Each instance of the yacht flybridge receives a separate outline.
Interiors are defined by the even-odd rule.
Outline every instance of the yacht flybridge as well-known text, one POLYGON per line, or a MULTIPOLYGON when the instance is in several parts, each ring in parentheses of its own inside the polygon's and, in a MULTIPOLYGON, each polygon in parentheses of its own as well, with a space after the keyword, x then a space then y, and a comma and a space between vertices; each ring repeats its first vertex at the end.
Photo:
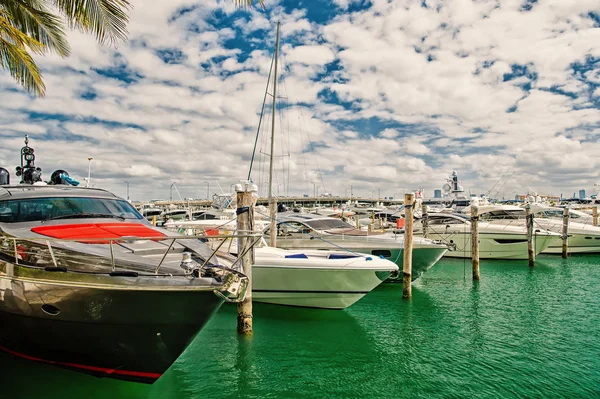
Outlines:
POLYGON ((151 383, 160 377, 181 354, 224 301, 237 301, 244 297, 248 278, 214 255, 212 250, 198 240, 188 239, 150 225, 128 202, 104 190, 74 187, 77 183, 63 170, 55 171, 48 183, 42 182, 41 169, 35 166, 35 155, 26 138, 16 175, 21 177, 20 184, 11 184, 8 170, 0 168, 0 349, 16 356, 69 368, 100 376, 151 383))

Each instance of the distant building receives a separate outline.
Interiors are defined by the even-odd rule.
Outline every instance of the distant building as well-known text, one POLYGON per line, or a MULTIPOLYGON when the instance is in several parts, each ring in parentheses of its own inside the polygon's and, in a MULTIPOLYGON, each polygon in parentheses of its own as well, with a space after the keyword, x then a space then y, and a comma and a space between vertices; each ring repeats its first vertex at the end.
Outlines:
MULTIPOLYGON (((537 196, 538 198, 539 196, 542 201, 553 202, 558 202, 562 199, 558 196, 554 195, 540 194, 538 194, 537 196)), ((515 198, 516 201, 524 201, 528 200, 529 195, 525 194, 523 195, 516 195, 515 198)))
POLYGON ((579 190, 579 199, 583 199, 586 198, 586 193, 584 189, 580 189, 582 190, 579 190))
POLYGON ((436 189, 435 191, 434 189, 434 198, 440 198, 442 197, 442 193, 440 189, 436 189))

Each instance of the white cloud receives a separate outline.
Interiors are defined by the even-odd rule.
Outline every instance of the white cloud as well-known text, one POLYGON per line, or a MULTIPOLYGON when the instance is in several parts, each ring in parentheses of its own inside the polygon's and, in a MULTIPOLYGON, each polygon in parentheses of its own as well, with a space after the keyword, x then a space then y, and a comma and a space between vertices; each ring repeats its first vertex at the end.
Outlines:
MULTIPOLYGON (((503 188, 507 193, 533 187, 540 191, 570 191, 591 186, 600 179, 597 157, 600 120, 599 99, 600 63, 596 63, 577 73, 571 67, 600 57, 600 31, 586 14, 597 9, 597 0, 548 0, 535 3, 530 11, 521 13, 522 1, 427 1, 428 9, 411 0, 374 0, 369 8, 349 12, 365 2, 334 0, 337 16, 328 22, 316 22, 300 3, 292 12, 274 2, 267 10, 235 11, 232 2, 199 3, 189 0, 158 2, 137 1, 129 26, 130 40, 116 48, 99 47, 92 37, 73 32, 68 34, 74 52, 68 60, 53 56, 35 58, 43 65, 49 95, 37 100, 21 92, 6 74, 0 74, 2 161, 16 163, 15 153, 22 145, 22 134, 29 133, 47 175, 60 166, 81 177, 87 175, 87 157, 92 155, 94 182, 124 194, 124 180, 131 182, 132 198, 167 197, 172 177, 184 196, 205 196, 204 181, 224 188, 246 176, 274 44, 276 20, 282 21, 279 103, 285 106, 277 115, 276 180, 299 193, 314 189, 309 183, 318 181, 322 191, 343 194, 352 183, 354 194, 367 196, 378 187, 385 196, 406 188, 439 188, 450 171, 456 168, 465 178, 464 187, 492 187, 508 169, 503 188), (159 51, 172 52, 173 61, 165 64, 159 51), (227 23, 216 22, 216 15, 226 15, 227 23), (120 74, 129 76, 129 81, 116 79, 120 74), (338 70, 326 70, 334 63, 338 70)), ((269 139, 262 137, 255 166, 256 180, 263 180, 269 139)), ((266 137, 270 126, 269 114, 262 122, 266 137)), ((328 7, 311 1, 305 7, 328 7)))

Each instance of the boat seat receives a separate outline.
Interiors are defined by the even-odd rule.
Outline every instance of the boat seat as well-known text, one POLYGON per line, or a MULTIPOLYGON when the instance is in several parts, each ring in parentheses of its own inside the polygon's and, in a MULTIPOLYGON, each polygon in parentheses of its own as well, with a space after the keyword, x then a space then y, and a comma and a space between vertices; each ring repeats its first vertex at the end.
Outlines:
POLYGON ((360 256, 361 255, 349 254, 330 254, 328 257, 328 259, 343 259, 356 258, 360 256))
POLYGON ((302 253, 298 253, 300 254, 296 254, 286 255, 285 258, 295 258, 308 259, 308 256, 302 253))

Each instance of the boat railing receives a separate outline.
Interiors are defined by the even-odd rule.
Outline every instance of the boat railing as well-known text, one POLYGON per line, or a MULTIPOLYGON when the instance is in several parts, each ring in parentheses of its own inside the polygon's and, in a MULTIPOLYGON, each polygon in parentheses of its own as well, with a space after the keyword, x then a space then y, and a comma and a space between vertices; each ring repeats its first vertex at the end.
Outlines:
MULTIPOLYGON (((252 238, 251 243, 232 261, 232 266, 238 263, 245 254, 261 240, 264 234, 254 231, 238 231, 234 234, 216 234, 208 236, 204 235, 176 235, 149 237, 124 236, 119 238, 111 237, 103 238, 99 237, 89 238, 71 238, 71 239, 48 237, 24 237, 0 236, 0 253, 13 257, 15 264, 20 265, 19 260, 24 260, 27 255, 31 255, 40 256, 39 251, 27 251, 27 248, 18 243, 35 243, 47 249, 52 265, 56 268, 60 268, 55 250, 60 248, 53 247, 53 244, 75 242, 93 244, 108 244, 110 255, 110 266, 113 273, 116 269, 115 255, 113 245, 120 243, 128 243, 140 241, 170 241, 159 262, 154 270, 154 274, 158 275, 160 269, 175 243, 179 240, 202 239, 222 239, 221 243, 213 250, 212 254, 205 259, 201 268, 207 265, 208 263, 228 240, 232 240, 236 238, 252 238)), ((104 259, 104 256, 90 254, 86 256, 104 259)))

